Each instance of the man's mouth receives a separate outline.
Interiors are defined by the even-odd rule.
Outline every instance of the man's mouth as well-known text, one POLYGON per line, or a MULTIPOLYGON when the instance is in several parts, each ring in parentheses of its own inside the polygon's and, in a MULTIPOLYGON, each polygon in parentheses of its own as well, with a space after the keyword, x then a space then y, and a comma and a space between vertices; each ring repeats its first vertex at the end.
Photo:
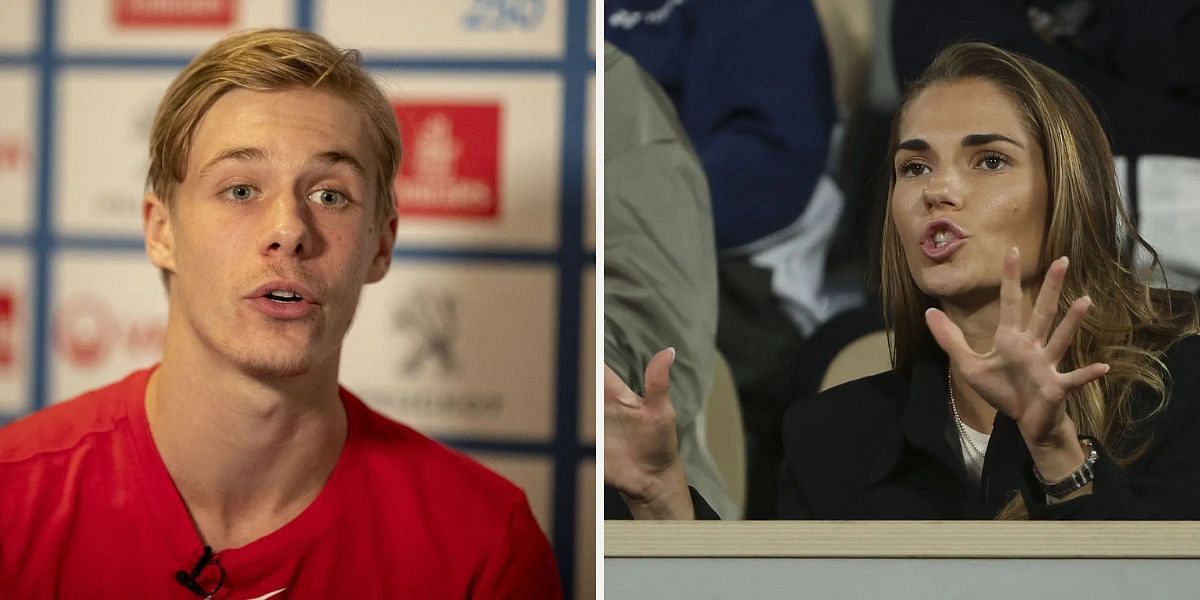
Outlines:
POLYGON ((318 310, 322 299, 320 294, 297 279, 280 279, 265 283, 257 288, 246 297, 256 309, 273 319, 284 320, 293 320, 312 315, 314 311, 318 310))
POLYGON ((291 291, 281 290, 273 290, 263 295, 264 297, 274 302, 285 303, 292 303, 302 301, 303 297, 296 293, 291 291))

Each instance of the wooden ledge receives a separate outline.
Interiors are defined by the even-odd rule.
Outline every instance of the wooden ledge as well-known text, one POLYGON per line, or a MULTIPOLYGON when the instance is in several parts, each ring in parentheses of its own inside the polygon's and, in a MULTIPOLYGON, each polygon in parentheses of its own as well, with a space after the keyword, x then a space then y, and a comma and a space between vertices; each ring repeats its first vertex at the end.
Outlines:
POLYGON ((604 526, 604 556, 609 557, 695 557, 824 558, 835 557, 890 558, 1200 558, 1200 522, 1033 522, 943 521, 780 521, 662 522, 605 521, 604 526))

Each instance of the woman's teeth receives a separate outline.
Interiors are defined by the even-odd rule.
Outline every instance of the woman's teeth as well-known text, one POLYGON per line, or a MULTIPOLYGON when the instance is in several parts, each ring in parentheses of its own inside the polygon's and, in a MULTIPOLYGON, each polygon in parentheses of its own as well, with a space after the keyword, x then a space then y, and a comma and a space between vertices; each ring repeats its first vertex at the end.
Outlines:
POLYGON ((943 246, 947 243, 948 234, 943 231, 935 233, 933 237, 935 248, 939 248, 943 246))

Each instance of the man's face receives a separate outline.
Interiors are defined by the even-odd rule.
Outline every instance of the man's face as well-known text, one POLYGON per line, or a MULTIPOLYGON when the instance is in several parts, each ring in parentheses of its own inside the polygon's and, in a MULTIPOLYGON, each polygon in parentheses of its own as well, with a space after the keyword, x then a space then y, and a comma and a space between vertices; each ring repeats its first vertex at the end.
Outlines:
POLYGON ((169 334, 183 337, 182 343, 260 378, 302 374, 320 365, 336 370, 342 340, 351 322, 363 284, 377 281, 387 272, 396 223, 394 219, 380 227, 375 215, 379 195, 369 175, 376 168, 364 134, 364 122, 350 103, 328 93, 302 89, 262 92, 237 89, 224 94, 204 115, 194 134, 185 176, 168 210, 152 197, 146 207, 148 246, 153 263, 171 273, 169 334), (165 217, 156 227, 156 211, 165 217))

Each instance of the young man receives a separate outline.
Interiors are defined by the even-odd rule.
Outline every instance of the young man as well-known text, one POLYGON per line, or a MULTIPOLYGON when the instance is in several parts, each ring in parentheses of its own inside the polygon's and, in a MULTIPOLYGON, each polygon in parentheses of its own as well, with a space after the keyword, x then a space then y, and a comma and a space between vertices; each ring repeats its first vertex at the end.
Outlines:
POLYGON ((352 52, 339 51, 314 33, 262 29, 225 38, 194 60, 172 84, 160 105, 151 136, 151 164, 143 213, 147 253, 164 276, 170 302, 162 364, 0 429, 0 583, 5 597, 123 598, 560 597, 553 556, 520 490, 477 464, 372 411, 337 383, 341 346, 363 287, 387 273, 397 224, 390 185, 400 159, 400 143, 391 107, 352 52))

